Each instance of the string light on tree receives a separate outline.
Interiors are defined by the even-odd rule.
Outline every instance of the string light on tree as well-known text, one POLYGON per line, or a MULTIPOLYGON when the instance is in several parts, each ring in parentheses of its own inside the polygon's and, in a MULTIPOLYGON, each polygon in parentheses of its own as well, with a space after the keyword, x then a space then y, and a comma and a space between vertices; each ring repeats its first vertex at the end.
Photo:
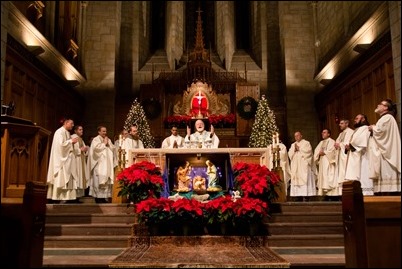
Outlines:
POLYGON ((139 103, 137 99, 135 99, 128 113, 124 124, 124 128, 129 131, 130 126, 135 125, 137 125, 138 132, 140 140, 144 143, 144 148, 155 148, 155 142, 153 137, 151 134, 149 125, 146 118, 144 110, 140 103, 139 103))
POLYGON ((255 148, 264 148, 273 143, 279 143, 279 137, 278 128, 276 124, 276 119, 273 111, 269 108, 268 101, 265 97, 265 95, 262 95, 258 103, 255 119, 254 124, 253 122, 252 130, 248 146, 255 148))

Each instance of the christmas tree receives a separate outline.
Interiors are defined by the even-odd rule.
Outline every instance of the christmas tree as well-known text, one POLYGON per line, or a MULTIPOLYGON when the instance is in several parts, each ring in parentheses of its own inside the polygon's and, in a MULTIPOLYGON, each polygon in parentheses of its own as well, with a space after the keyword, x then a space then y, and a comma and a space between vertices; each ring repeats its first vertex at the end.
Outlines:
POLYGON ((140 140, 144 143, 144 148, 155 148, 155 142, 153 137, 151 134, 149 125, 146 118, 144 110, 140 103, 135 99, 128 113, 124 124, 124 127, 127 131, 132 125, 136 125, 137 127, 140 140))
POLYGON ((278 130, 274 113, 269 107, 268 101, 263 94, 258 104, 254 123, 252 127, 252 130, 248 146, 255 148, 262 148, 266 147, 272 143, 273 136, 277 134, 278 130))

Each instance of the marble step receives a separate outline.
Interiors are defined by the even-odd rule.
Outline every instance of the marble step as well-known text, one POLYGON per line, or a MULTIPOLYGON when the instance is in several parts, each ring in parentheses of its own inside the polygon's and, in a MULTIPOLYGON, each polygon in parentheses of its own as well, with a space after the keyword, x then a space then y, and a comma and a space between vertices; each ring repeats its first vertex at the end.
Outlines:
POLYGON ((320 235, 314 234, 307 234, 303 235, 272 235, 268 236, 268 246, 273 247, 344 247, 344 238, 343 234, 324 234, 320 235))
POLYGON ((104 214, 117 213, 134 214, 134 209, 133 205, 125 204, 118 204, 106 203, 102 204, 90 203, 84 203, 80 204, 46 204, 46 211, 48 214, 57 213, 95 213, 104 214))
POLYGON ((277 223, 265 223, 266 228, 269 234, 276 235, 299 235, 315 234, 319 235, 326 234, 336 234, 338 235, 343 233, 343 229, 342 222, 314 222, 310 223, 310 222, 299 223, 289 222, 291 223, 283 222, 279 222, 277 223))
MULTIPOLYGON (((44 248, 43 267, 52 268, 109 268, 109 263, 124 251, 126 248, 98 248, 94 249, 84 248, 44 248)), ((269 247, 274 251, 289 262, 291 268, 344 268, 345 264, 344 247, 269 247)))
POLYGON ((46 213, 46 224, 58 223, 59 224, 81 224, 104 223, 120 223, 133 224, 136 218, 134 215, 121 213, 112 213, 108 214, 98 213, 46 213))
POLYGON ((129 236, 132 230, 133 224, 127 223, 93 223, 91 224, 46 224, 45 231, 45 236, 58 236, 79 235, 83 236, 98 235, 110 236, 121 235, 125 235, 129 236))
POLYGON ((342 214, 342 206, 341 202, 334 202, 336 201, 330 202, 323 201, 321 202, 291 202, 279 203, 271 204, 270 207, 271 207, 273 212, 276 213, 299 212, 329 212, 342 214))
POLYGON ((298 212, 286 212, 278 214, 278 213, 271 214, 271 215, 266 222, 273 223, 282 223, 286 222, 301 223, 309 222, 313 223, 330 222, 342 222, 342 217, 341 213, 335 212, 298 212))
POLYGON ((45 236, 44 243, 44 248, 107 248, 124 248, 128 246, 129 239, 130 235, 114 235, 110 236, 102 235, 90 235, 86 236, 80 235, 62 235, 60 236, 45 236))

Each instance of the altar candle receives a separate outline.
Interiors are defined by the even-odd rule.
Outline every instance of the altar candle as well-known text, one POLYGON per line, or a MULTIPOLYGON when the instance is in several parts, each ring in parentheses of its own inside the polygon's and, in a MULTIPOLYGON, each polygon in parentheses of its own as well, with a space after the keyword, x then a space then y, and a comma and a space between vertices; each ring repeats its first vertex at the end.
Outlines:
POLYGON ((121 148, 122 144, 122 136, 120 133, 119 138, 119 145, 121 148))
POLYGON ((275 140, 276 136, 275 133, 273 136, 272 143, 275 148, 276 138, 275 140))
POLYGON ((280 133, 276 132, 276 137, 277 141, 276 139, 277 144, 279 144, 279 134, 280 133))

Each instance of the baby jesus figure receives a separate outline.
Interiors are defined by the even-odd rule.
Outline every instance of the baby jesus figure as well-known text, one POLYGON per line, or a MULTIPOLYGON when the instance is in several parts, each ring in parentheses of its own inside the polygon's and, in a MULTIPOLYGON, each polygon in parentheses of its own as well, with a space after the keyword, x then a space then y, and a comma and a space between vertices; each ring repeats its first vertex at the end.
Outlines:
POLYGON ((193 190, 198 191, 202 190, 206 190, 206 182, 205 178, 202 177, 198 175, 194 177, 193 182, 193 190))

